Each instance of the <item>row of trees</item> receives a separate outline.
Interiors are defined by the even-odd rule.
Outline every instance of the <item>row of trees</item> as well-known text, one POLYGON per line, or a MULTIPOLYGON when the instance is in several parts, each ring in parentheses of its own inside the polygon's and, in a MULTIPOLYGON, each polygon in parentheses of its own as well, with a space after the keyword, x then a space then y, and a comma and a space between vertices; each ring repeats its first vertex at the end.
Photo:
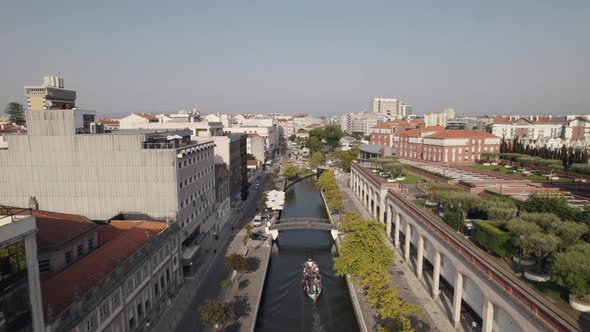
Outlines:
POLYGON ((327 202, 330 211, 337 211, 343 209, 343 201, 342 196, 339 189, 335 175, 332 171, 328 170, 321 173, 316 183, 316 185, 319 190, 321 190, 327 202))
POLYGON ((343 135, 342 129, 338 126, 332 125, 327 126, 313 129, 308 132, 308 137, 304 138, 298 138, 295 134, 291 135, 288 139, 295 142, 296 141, 302 146, 310 149, 310 151, 315 152, 319 151, 326 145, 328 146, 330 151, 334 151, 339 145, 339 141, 343 135))
POLYGON ((309 167, 313 169, 314 169, 322 165, 324 165, 325 160, 324 155, 322 152, 318 151, 316 152, 314 152, 309 159, 309 167))
POLYGON ((288 163, 282 166, 282 173, 288 180, 292 180, 295 178, 296 178, 300 171, 299 168, 292 163, 288 163))
POLYGON ((590 275, 587 268, 589 258, 584 255, 590 245, 588 239, 590 228, 589 212, 570 206, 562 196, 553 196, 534 194, 528 197, 526 201, 515 204, 514 200, 497 198, 491 199, 483 199, 479 196, 459 191, 450 185, 426 184, 434 188, 430 190, 431 197, 443 205, 445 210, 443 221, 458 230, 467 216, 478 219, 491 220, 483 225, 477 225, 476 241, 482 245, 492 245, 490 249, 499 254, 513 252, 512 248, 517 248, 519 258, 535 258, 537 272, 549 270, 556 281, 579 298, 590 295, 590 275))
MULTIPOLYGON (((576 148, 564 145, 559 149, 551 149, 546 146, 540 147, 524 145, 517 136, 512 141, 508 141, 502 138, 500 147, 500 151, 504 159, 505 154, 512 154, 525 155, 538 158, 531 160, 551 160, 547 166, 552 165, 561 165, 567 172, 573 164, 588 164, 588 151, 584 148, 576 148), (554 159, 557 162, 553 162, 554 159)), ((534 163, 531 163, 530 159, 521 163, 532 164, 539 166, 545 166, 534 163)))
POLYGON ((381 319, 377 331, 413 331, 409 318, 407 317, 420 314, 420 310, 418 306, 406 303, 398 297, 397 289, 392 285, 392 281, 387 269, 394 262, 394 254, 391 248, 386 244, 385 229, 383 224, 375 220, 362 220, 358 214, 353 212, 347 212, 343 217, 339 225, 339 230, 345 233, 342 243, 339 257, 334 258, 334 268, 338 276, 344 276, 348 274, 353 274, 359 277, 361 285, 366 291, 367 300, 377 311, 381 319))

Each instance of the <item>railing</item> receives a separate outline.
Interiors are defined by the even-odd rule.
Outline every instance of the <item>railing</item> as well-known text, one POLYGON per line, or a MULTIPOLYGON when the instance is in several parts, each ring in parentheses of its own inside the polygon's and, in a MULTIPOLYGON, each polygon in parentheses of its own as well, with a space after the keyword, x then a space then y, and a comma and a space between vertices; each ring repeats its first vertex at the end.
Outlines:
POLYGON ((289 219, 284 219, 279 223, 270 226, 269 229, 272 230, 278 230, 301 229, 312 229, 329 230, 333 230, 338 229, 336 225, 330 223, 329 219, 311 218, 287 218, 289 219))
POLYGON ((580 327, 573 317, 569 316, 560 309, 519 279, 513 276, 511 272, 499 267, 496 262, 487 257, 480 249, 444 224, 439 220, 428 214, 421 208, 406 199, 398 193, 392 191, 388 191, 388 197, 404 208, 406 212, 412 215, 416 221, 421 223, 428 228, 439 238, 455 249, 457 254, 476 267, 485 276, 523 306, 534 315, 539 318, 553 329, 559 331, 581 331, 580 327))
POLYGON ((0 220, 7 218, 10 218, 11 223, 25 218, 25 216, 29 216, 33 215, 32 210, 33 209, 27 208, 15 208, 2 205, 0 205, 0 220))

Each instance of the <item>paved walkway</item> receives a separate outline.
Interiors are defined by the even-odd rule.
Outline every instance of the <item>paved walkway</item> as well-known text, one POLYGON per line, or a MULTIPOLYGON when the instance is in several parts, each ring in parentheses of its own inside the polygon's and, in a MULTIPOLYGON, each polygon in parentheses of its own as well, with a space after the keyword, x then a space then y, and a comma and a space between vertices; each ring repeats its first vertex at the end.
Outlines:
POLYGON ((244 246, 242 239, 246 233, 244 229, 237 234, 232 242, 228 250, 228 255, 234 253, 243 253, 247 248, 247 254, 249 266, 249 272, 245 273, 238 273, 232 277, 232 286, 223 296, 225 303, 232 303, 236 320, 233 324, 225 328, 225 331, 244 331, 249 332, 254 330, 255 325, 269 262, 272 249, 272 240, 268 239, 264 241, 251 240, 244 246))
MULTIPOLYGON (((396 254, 395 264, 389 268, 390 275, 398 290, 398 296, 407 303, 416 304, 420 306, 423 310, 422 316, 411 319, 415 331, 454 331, 455 329, 446 314, 444 308, 431 297, 428 291, 412 270, 412 265, 404 262, 402 253, 399 249, 395 248, 391 242, 387 241, 396 254)), ((345 211, 354 211, 360 213, 363 219, 368 219, 372 218, 368 211, 354 194, 348 185, 349 175, 341 173, 338 176, 338 183, 345 202, 345 211)), ((374 313, 374 309, 364 300, 364 296, 360 296, 361 304, 364 313, 369 313, 365 317, 373 317, 374 313)), ((359 286, 355 289, 359 292, 359 286)))

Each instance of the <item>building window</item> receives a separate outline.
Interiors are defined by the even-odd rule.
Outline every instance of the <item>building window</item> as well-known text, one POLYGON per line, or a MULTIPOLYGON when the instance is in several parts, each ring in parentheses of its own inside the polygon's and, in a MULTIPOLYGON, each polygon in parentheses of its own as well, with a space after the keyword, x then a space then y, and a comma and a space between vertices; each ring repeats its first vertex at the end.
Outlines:
POLYGON ((86 325, 86 331, 94 331, 97 327, 97 322, 96 315, 93 315, 93 316, 88 319, 87 318, 86 325))
POLYGON ((101 321, 103 321, 110 313, 109 307, 109 303, 107 302, 100 307, 99 312, 99 316, 101 321))
POLYGON ((159 286, 157 282, 154 285, 154 293, 156 298, 159 297, 159 286))
POLYGON ((92 251, 94 248, 94 240, 95 239, 92 238, 88 239, 88 247, 89 251, 92 251))
POLYGON ((39 270, 41 273, 45 272, 49 272, 50 270, 50 259, 42 259, 44 260, 39 260, 39 270))
POLYGON ((135 278, 135 284, 137 285, 141 284, 142 279, 141 272, 142 271, 137 271, 134 276, 135 278))
POLYGON ((111 296, 111 300, 113 309, 117 308, 120 302, 119 293, 117 292, 111 296))
POLYGON ((84 255, 84 250, 83 245, 81 242, 79 245, 78 243, 77 249, 77 253, 78 257, 80 257, 84 255))
POLYGON ((137 304, 137 306, 138 320, 140 320, 143 316, 143 305, 141 301, 137 304))
POLYGON ((65 264, 68 265, 72 263, 72 251, 70 250, 65 253, 65 264))
POLYGON ((127 280, 126 287, 126 293, 127 295, 131 294, 131 293, 133 290, 133 280, 134 279, 130 278, 127 280))

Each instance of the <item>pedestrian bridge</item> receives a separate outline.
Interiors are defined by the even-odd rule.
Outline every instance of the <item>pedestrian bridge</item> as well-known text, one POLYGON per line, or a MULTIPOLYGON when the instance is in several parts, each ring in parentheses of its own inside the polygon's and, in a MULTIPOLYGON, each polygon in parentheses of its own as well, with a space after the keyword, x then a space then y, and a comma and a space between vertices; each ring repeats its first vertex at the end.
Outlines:
POLYGON ((333 239, 335 239, 337 235, 337 226, 331 223, 329 219, 313 218, 286 218, 281 220, 277 223, 272 224, 269 222, 265 227, 265 232, 273 237, 273 241, 277 239, 279 235, 279 231, 285 230, 306 229, 311 229, 331 231, 333 239))

